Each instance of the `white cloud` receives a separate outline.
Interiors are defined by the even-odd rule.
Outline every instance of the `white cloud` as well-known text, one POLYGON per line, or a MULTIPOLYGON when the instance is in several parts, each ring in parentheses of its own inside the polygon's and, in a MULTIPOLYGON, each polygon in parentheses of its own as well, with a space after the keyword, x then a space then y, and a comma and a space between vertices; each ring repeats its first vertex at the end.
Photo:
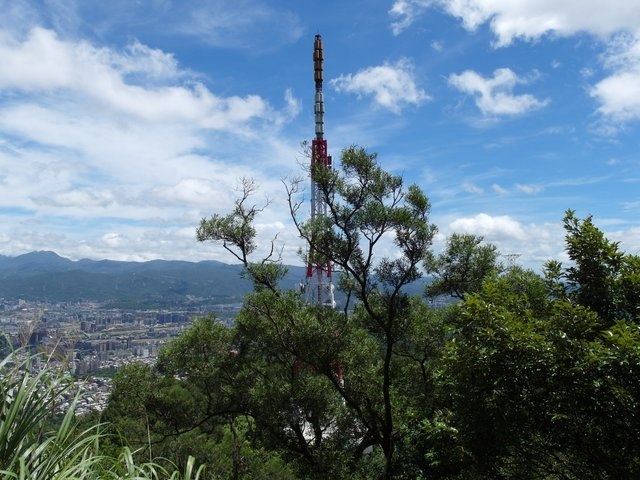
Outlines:
MULTIPOLYGON (((499 252, 504 255, 514 254, 519 255, 515 264, 539 270, 544 262, 551 259, 559 260, 565 263, 570 261, 564 247, 565 231, 560 221, 552 223, 524 223, 510 216, 481 213, 473 216, 450 218, 439 224, 441 241, 453 232, 462 233, 468 233, 482 236, 484 240, 497 246, 499 252)), ((637 254, 640 250, 640 228, 636 226, 614 230, 607 229, 603 232, 610 240, 621 242, 621 249, 632 254, 637 254)), ((621 222, 612 222, 606 219, 600 219, 596 223, 604 226, 611 224, 617 225, 621 222)))
POLYGON ((60 40, 54 32, 36 27, 23 42, 10 39, 0 43, 0 62, 4 67, 0 72, 0 85, 3 89, 38 95, 72 92, 74 96, 82 95, 104 108, 108 108, 117 114, 131 116, 153 122, 176 121, 194 122, 203 128, 226 129, 242 124, 254 118, 264 118, 269 112, 269 106, 259 96, 221 98, 213 94, 201 84, 179 85, 144 86, 126 81, 129 74, 135 73, 156 80, 160 77, 176 77, 176 65, 171 56, 135 43, 130 46, 124 55, 107 49, 98 49, 85 42, 74 43, 60 40))
POLYGON ((444 48, 444 43, 441 41, 439 41, 433 40, 430 45, 433 50, 439 52, 441 52, 444 48))
POLYGON ((622 209, 626 211, 640 211, 640 200, 638 201, 632 201, 622 202, 621 205, 622 209))
POLYGON ((623 122, 640 118, 640 72, 620 72, 603 80, 594 86, 590 94, 599 101, 600 105, 598 111, 605 116, 610 118, 615 121, 623 122))
POLYGON ((173 185, 169 185, 161 187, 155 187, 152 191, 152 196, 159 199, 163 202, 175 203, 184 205, 205 207, 211 203, 213 199, 218 199, 218 208, 226 208, 230 207, 232 203, 233 193, 226 183, 217 182, 212 179, 194 178, 183 178, 173 185))
POLYGON ((640 119, 640 30, 635 34, 621 34, 614 37, 610 43, 606 53, 603 57, 605 67, 612 70, 612 74, 595 84, 590 90, 590 95, 597 100, 600 105, 598 109, 599 113, 610 123, 623 123, 628 121, 640 119))
POLYGON ((424 9, 428 8, 433 2, 429 0, 396 0, 389 11, 390 16, 395 19, 391 25, 392 31, 394 35, 398 35, 401 33, 413 23, 416 17, 420 15, 424 9))
MULTIPOLYGON (((599 0, 565 0, 559 1, 525 0, 396 0, 389 12, 393 19, 392 28, 397 35, 408 27, 429 8, 435 7, 460 20, 465 28, 472 31, 487 22, 495 36, 495 47, 506 47, 515 40, 535 41, 545 36, 567 37, 583 32, 596 36, 608 46, 602 58, 604 66, 610 70, 611 74, 598 82, 588 91, 599 104, 598 111, 603 119, 597 130, 608 135, 617 132, 619 125, 640 119, 640 17, 640 2, 636 0, 613 0, 606 2, 599 0)), ((582 73, 587 79, 594 74, 593 69, 584 66, 582 73)))
POLYGON ((399 114, 406 105, 419 105, 430 98, 425 91, 417 87, 412 64, 408 59, 401 59, 394 63, 385 63, 379 66, 369 67, 354 74, 342 75, 329 83, 339 92, 355 93, 359 95, 373 95, 375 102, 382 107, 399 114))
POLYGON ((395 34, 400 33, 414 22, 416 18, 428 9, 434 6, 459 19, 467 30, 474 30, 484 23, 489 22, 496 39, 497 46, 509 45, 514 39, 534 40, 546 35, 569 36, 579 32, 586 32, 602 36, 607 36, 621 30, 634 30, 640 23, 640 7, 637 0, 613 0, 606 2, 599 0, 563 0, 559 1, 535 0, 396 0, 388 13, 396 20, 391 24, 395 34))
POLYGON ((114 67, 118 69, 123 75, 141 74, 147 79, 170 80, 178 78, 184 74, 178 69, 178 64, 173 55, 164 52, 158 49, 153 49, 137 41, 135 41, 127 46, 122 54, 114 54, 113 52, 102 50, 107 53, 114 67))
POLYGON ((472 183, 467 182, 462 185, 462 188, 465 192, 478 195, 484 193, 484 190, 480 187, 472 183))
POLYGON ((588 79, 594 76, 596 72, 595 72, 593 68, 585 67, 584 67, 580 69, 580 74, 583 78, 588 79))
POLYGON ((530 195, 536 194, 542 191, 543 191, 543 187, 539 186, 540 185, 524 184, 516 184, 515 186, 517 190, 523 193, 530 195))
POLYGON ((94 207, 107 207, 116 203, 116 197, 110 190, 104 189, 98 191, 93 189, 78 188, 54 193, 47 197, 42 196, 33 198, 34 202, 37 204, 55 207, 79 207, 83 208, 94 207))
POLYGON ((483 236, 488 240, 502 238, 507 238, 521 240, 526 239, 526 234, 525 230, 521 224, 509 216, 491 216, 481 213, 473 217, 458 218, 450 224, 450 228, 454 231, 462 233, 470 233, 483 236))
POLYGON ((540 100, 529 94, 517 95, 513 94, 514 87, 519 83, 526 83, 527 81, 520 78, 509 68, 496 69, 492 78, 485 78, 473 70, 468 70, 460 74, 451 74, 448 79, 450 84, 461 91, 475 96, 475 103, 484 115, 500 116, 507 115, 519 115, 545 106, 549 103, 548 99, 540 100))
POLYGON ((190 41, 217 47, 264 52, 297 41, 304 32, 299 16, 290 9, 270 4, 261 0, 217 0, 195 1, 155 0, 134 1, 126 0, 112 0, 105 2, 78 0, 60 0, 40 2, 31 2, 27 0, 0 0, 0 26, 4 25, 13 30, 28 28, 38 24, 50 25, 55 30, 82 36, 88 29, 103 39, 115 32, 120 35, 122 31, 136 31, 143 35, 150 32, 155 36, 164 35, 188 37, 190 41), (86 15, 89 10, 95 16, 88 22, 86 15))
POLYGON ((485 242, 491 243, 497 246, 499 252, 505 255, 515 254, 520 256, 516 259, 516 264, 529 268, 539 269, 544 262, 550 259, 566 260, 563 244, 564 231, 560 223, 523 223, 510 216, 496 216, 483 213, 474 216, 453 218, 441 224, 441 233, 445 236, 454 232, 461 233, 468 233, 482 236, 485 242))
POLYGON ((2 10, 2 15, 0 15, 0 28, 3 30, 15 30, 27 28, 28 29, 39 22, 40 18, 40 13, 38 9, 28 4, 28 2, 19 2, 8 0, 0 0, 0 7, 2 10))
MULTIPOLYGON (((274 109, 260 96, 221 96, 208 89, 197 75, 181 68, 172 55, 134 41, 123 49, 98 47, 86 41, 69 40, 45 28, 34 28, 13 36, 6 31, 0 33, 0 90, 4 93, 0 99, 0 221, 0 253, 17 254, 40 249, 54 250, 71 258, 109 258, 127 260, 167 258, 230 260, 225 254, 195 241, 195 228, 201 218, 218 211, 227 211, 237 193, 234 189, 240 177, 250 175, 261 184, 261 192, 272 198, 282 195, 282 183, 270 171, 288 161, 295 167, 296 145, 283 138, 280 128, 299 111, 300 103, 287 91, 282 112, 274 109)), ((286 210, 282 205, 264 212, 265 221, 272 222, 286 210)), ((295 250, 300 242, 289 228, 280 237, 295 250)))
POLYGON ((298 16, 289 10, 272 6, 267 2, 251 0, 209 0, 205 2, 175 2, 170 13, 173 19, 164 18, 169 23, 172 19, 175 23, 169 25, 170 29, 181 34, 196 38, 201 41, 215 46, 248 49, 255 51, 263 51, 296 41, 302 36, 304 29, 298 16), (273 28, 274 23, 279 28, 273 28))
POLYGON ((300 99, 296 98, 293 93, 292 89, 287 89, 285 92, 285 98, 287 119, 291 119, 297 117, 300 113, 302 109, 302 105, 300 99))
POLYGON ((118 233, 114 232, 110 232, 103 235, 101 239, 108 247, 113 248, 118 248, 122 246, 123 242, 123 237, 118 233))
POLYGON ((508 194, 509 193, 507 189, 504 188, 498 184, 492 184, 492 190, 497 194, 503 196, 508 194))
POLYGON ((610 236, 614 240, 620 241, 622 249, 627 252, 634 255, 640 255, 640 227, 636 227, 625 231, 616 232, 610 236))

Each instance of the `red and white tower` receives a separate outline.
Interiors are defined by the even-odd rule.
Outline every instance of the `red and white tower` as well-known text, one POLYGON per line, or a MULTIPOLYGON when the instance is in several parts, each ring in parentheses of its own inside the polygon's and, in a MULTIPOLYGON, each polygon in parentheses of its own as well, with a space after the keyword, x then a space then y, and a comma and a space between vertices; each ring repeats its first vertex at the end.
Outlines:
MULTIPOLYGON (((313 55, 315 88, 314 112, 315 122, 315 137, 312 142, 311 149, 311 221, 327 216, 327 205, 319 184, 315 179, 315 173, 319 168, 332 169, 332 158, 328 155, 327 142, 324 138, 324 112, 323 87, 323 47, 321 35, 316 35, 314 42, 314 51, 313 55)), ((334 289, 332 281, 332 266, 330 260, 319 257, 310 247, 306 278, 307 284, 306 290, 308 302, 316 304, 335 308, 334 289)))

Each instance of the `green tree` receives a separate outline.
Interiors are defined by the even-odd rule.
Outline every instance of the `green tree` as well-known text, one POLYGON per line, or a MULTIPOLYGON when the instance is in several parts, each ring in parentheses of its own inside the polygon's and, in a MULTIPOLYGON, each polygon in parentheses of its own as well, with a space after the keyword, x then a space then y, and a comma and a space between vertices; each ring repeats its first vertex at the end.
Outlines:
POLYGON ((232 214, 202 220, 197 239, 218 241, 243 263, 259 288, 247 300, 237 323, 237 343, 241 357, 249 358, 255 375, 252 393, 260 408, 254 412, 256 423, 274 445, 295 453, 321 477, 340 464, 353 469, 366 464, 365 469, 381 463, 379 477, 390 478, 398 469, 396 448, 404 434, 405 415, 410 398, 405 395, 422 389, 400 375, 408 362, 425 367, 424 357, 399 351, 412 343, 408 336, 414 329, 416 304, 403 292, 403 287, 421 277, 419 268, 431 243, 436 228, 428 222, 430 206, 427 198, 415 184, 405 188, 401 177, 388 174, 376 163, 376 156, 356 146, 343 150, 339 169, 315 168, 311 173, 327 204, 327 216, 304 222, 298 217, 302 201, 298 200, 300 180, 294 181, 288 188, 289 206, 300 236, 309 243, 309 262, 330 261, 340 273, 342 287, 357 304, 352 312, 346 305, 343 312, 304 304, 295 293, 278 291, 276 284, 283 268, 265 259, 255 263, 248 260, 255 244, 255 230, 248 228, 259 208, 246 208, 250 192, 246 187, 232 214), (379 256, 387 238, 392 238, 396 253, 393 257, 379 256), (373 447, 373 454, 363 454, 373 447))
POLYGON ((436 256, 429 252, 425 261, 424 266, 427 273, 434 274, 435 278, 426 288, 426 294, 431 297, 436 297, 442 295, 449 295, 463 300, 465 294, 479 292, 485 279, 492 275, 496 275, 503 269, 498 260, 499 255, 495 246, 490 244, 482 245, 483 237, 475 235, 454 233, 448 239, 444 250, 440 255, 436 256))
POLYGON ((629 318, 633 303, 635 257, 622 253, 589 222, 582 222, 569 214, 567 229, 568 254, 575 264, 566 270, 557 261, 547 265, 548 280, 511 269, 505 275, 486 282, 480 292, 469 296, 458 306, 460 314, 455 318, 456 329, 444 351, 440 385, 443 404, 448 405, 446 418, 452 432, 447 439, 465 453, 462 474, 475 478, 636 478, 639 474, 638 456, 640 425, 636 412, 640 404, 637 376, 640 372, 640 333, 637 321, 629 318), (602 281, 609 287, 600 290, 602 281))
POLYGON ((118 403, 138 418, 137 442, 177 453, 180 463, 194 452, 218 475, 228 478, 378 478, 522 478, 569 479, 634 478, 640 476, 640 423, 637 412, 640 408, 640 334, 637 315, 639 292, 639 258, 621 252, 589 222, 566 216, 567 250, 573 263, 569 269, 554 261, 547 264, 546 277, 515 267, 498 274, 495 249, 485 249, 485 255, 473 256, 482 247, 478 236, 457 237, 449 245, 452 255, 440 266, 466 273, 455 278, 463 301, 438 311, 405 294, 403 287, 420 276, 419 263, 435 264, 427 252, 435 228, 428 223, 429 203, 417 187, 404 188, 401 179, 382 171, 371 154, 354 148, 345 150, 341 170, 313 172, 328 204, 328 215, 311 222, 299 221, 298 182, 288 188, 291 213, 302 237, 310 243, 310 262, 329 260, 340 271, 340 285, 355 304, 340 311, 306 304, 297 292, 281 290, 277 285, 285 270, 273 251, 260 261, 252 261, 257 242, 252 223, 261 209, 249 203, 255 187, 247 183, 233 213, 201 221, 197 238, 220 242, 243 263, 256 288, 247 298, 233 328, 227 329, 211 318, 197 321, 192 329, 163 351, 157 368, 129 372, 115 383, 113 411, 118 411, 118 403), (391 258, 377 257, 388 237, 394 238, 397 255, 391 258), (144 393, 133 396, 130 381, 145 385, 144 393))
POLYGON ((573 264, 564 270, 560 263, 555 261, 547 263, 546 270, 550 280, 555 281, 556 291, 591 309, 598 314, 603 326, 610 326, 617 320, 637 320, 640 313, 640 299, 637 293, 640 286, 640 260, 638 256, 625 254, 619 250, 619 243, 608 240, 603 233, 594 225, 591 215, 583 220, 577 218, 574 211, 568 210, 563 220, 566 233, 567 253, 573 264))
MULTIPOLYGON (((409 328, 411 321, 411 304, 401 288, 421 277, 419 267, 430 247, 436 227, 428 222, 430 206, 427 198, 417 186, 411 185, 404 190, 402 178, 385 172, 376 162, 376 155, 367 153, 364 149, 353 147, 343 150, 339 170, 318 169, 312 173, 322 192, 329 211, 328 217, 298 224, 301 235, 310 244, 310 250, 330 260, 349 279, 350 291, 359 302, 354 317, 378 343, 377 391, 357 392, 366 401, 354 403, 350 392, 349 371, 345 373, 345 387, 339 389, 346 402, 362 412, 359 419, 369 426, 368 433, 381 448, 385 458, 384 476, 390 476, 398 435, 396 422, 398 410, 393 399, 396 366, 394 350, 409 328), (383 238, 391 233, 398 254, 396 258, 383 257, 374 263, 374 251, 383 238), (363 404, 378 406, 369 413, 362 409, 363 404)), ((295 219, 299 204, 291 204, 295 219)))
POLYGON ((252 415, 251 388, 253 372, 244 368, 244 362, 234 343, 234 329, 225 326, 210 316, 194 320, 194 324, 180 336, 162 349, 155 366, 133 364, 123 367, 115 377, 112 394, 103 418, 113 424, 123 443, 136 449, 136 458, 167 457, 181 469, 185 468, 193 456, 199 463, 207 465, 207 478, 243 479, 248 478, 291 478, 291 469, 287 467, 276 452, 270 452, 252 443, 256 426, 252 415))

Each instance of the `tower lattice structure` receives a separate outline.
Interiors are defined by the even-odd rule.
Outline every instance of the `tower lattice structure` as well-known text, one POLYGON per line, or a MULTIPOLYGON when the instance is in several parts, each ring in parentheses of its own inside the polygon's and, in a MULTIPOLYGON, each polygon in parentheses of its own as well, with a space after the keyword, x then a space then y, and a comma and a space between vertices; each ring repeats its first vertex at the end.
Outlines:
MULTIPOLYGON (((332 169, 332 158, 328 153, 327 142, 324 136, 324 110, 323 87, 323 47, 321 35, 316 35, 314 42, 314 51, 313 55, 314 69, 315 92, 314 103, 315 137, 312 141, 311 148, 311 218, 312 222, 327 216, 327 204, 321 188, 315 177, 320 169, 332 169)), ((331 261, 313 250, 313 245, 309 245, 309 258, 307 266, 306 281, 307 300, 311 303, 335 308, 334 288, 332 277, 333 270, 331 261)))

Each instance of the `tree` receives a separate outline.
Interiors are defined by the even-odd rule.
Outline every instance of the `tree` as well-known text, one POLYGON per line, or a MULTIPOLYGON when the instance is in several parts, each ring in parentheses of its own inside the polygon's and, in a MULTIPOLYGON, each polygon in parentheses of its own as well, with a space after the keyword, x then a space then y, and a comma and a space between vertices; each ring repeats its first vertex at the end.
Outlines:
POLYGON ((328 208, 327 216, 308 221, 300 219, 299 180, 294 180, 287 190, 291 214, 300 235, 309 245, 310 262, 329 261, 340 271, 340 285, 358 302, 352 313, 346 306, 342 313, 304 304, 294 293, 278 291, 276 285, 283 268, 271 262, 270 256, 258 262, 248 260, 255 244, 255 231, 250 226, 258 208, 245 208, 250 192, 246 187, 232 214, 202 220, 197 239, 218 241, 243 263, 259 288, 248 298, 237 322, 238 336, 236 340, 241 356, 251 359, 256 374, 254 391, 265 388, 276 393, 266 408, 269 416, 254 410, 255 419, 277 444, 295 452, 320 474, 326 476, 328 466, 365 458, 370 464, 377 455, 363 457, 363 452, 377 446, 383 457, 381 478, 390 478, 394 473, 397 445, 403 434, 404 408, 408 399, 400 396, 408 382, 397 375, 412 357, 396 353, 413 327, 415 305, 403 291, 403 287, 421 277, 419 268, 431 243, 436 228, 428 222, 430 206, 427 198, 417 186, 404 187, 402 178, 385 172, 376 162, 376 155, 354 146, 343 150, 339 171, 315 167, 311 173, 321 191, 328 208), (376 257, 389 237, 397 251, 393 257, 376 257), (319 467, 320 457, 333 459, 319 467))
POLYGON ((495 246, 490 244, 482 245, 483 237, 475 235, 454 233, 447 240, 444 252, 436 257, 430 251, 423 265, 428 273, 435 274, 435 278, 426 288, 426 294, 431 297, 436 297, 442 295, 449 295, 462 300, 466 294, 480 291, 484 280, 490 276, 497 274, 503 269, 497 260, 499 255, 495 246))
POLYGON ((175 450, 186 448, 179 460, 196 451, 219 474, 236 479, 258 476, 349 479, 380 478, 561 478, 566 480, 640 477, 640 420, 640 328, 637 321, 640 292, 640 259, 622 252, 588 220, 581 221, 570 211, 565 218, 567 252, 573 263, 568 269, 555 260, 546 265, 546 278, 517 266, 501 272, 495 247, 481 245, 481 236, 452 235, 443 254, 436 258, 428 252, 436 228, 428 222, 429 202, 417 186, 404 187, 402 179, 383 171, 368 152, 354 147, 344 150, 340 170, 313 169, 312 174, 327 202, 327 215, 307 222, 300 219, 299 179, 287 186, 290 211, 300 236, 309 244, 309 263, 329 262, 339 270, 339 284, 349 301, 342 311, 305 303, 298 292, 283 290, 277 285, 285 270, 274 248, 262 259, 254 261, 257 239, 253 223, 261 208, 250 203, 256 186, 246 181, 232 213, 201 220, 197 239, 219 242, 243 264, 256 289, 247 297, 233 328, 225 328, 212 318, 202 319, 162 352, 157 368, 137 367, 116 382, 111 410, 118 412, 118 403, 148 426, 147 435, 138 430, 139 441, 175 450), (462 301, 439 311, 406 294, 403 287, 420 277, 420 263, 441 274, 432 290, 457 294, 462 301), (148 386, 138 397, 131 393, 131 380, 148 386), (391 241, 394 248, 392 256, 381 255, 391 241))
POLYGON ((619 243, 608 240, 594 224, 591 215, 582 221, 576 217, 574 211, 568 210, 563 219, 566 236, 567 253, 573 264, 565 270, 557 260, 546 263, 547 276, 556 286, 556 292, 585 306, 597 313, 603 326, 610 326, 617 320, 637 320, 640 313, 640 299, 637 293, 640 286, 640 257, 619 252, 619 243))
POLYGON ((636 414, 640 401, 637 377, 640 373, 640 329, 636 318, 629 318, 640 290, 634 288, 636 258, 623 253, 588 221, 580 221, 570 212, 566 218, 568 254, 575 264, 566 270, 557 262, 549 263, 547 281, 533 274, 510 269, 505 275, 486 282, 480 292, 466 297, 454 322, 457 327, 445 349, 440 375, 445 381, 440 385, 443 402, 447 407, 446 419, 453 432, 448 438, 465 454, 463 474, 475 478, 564 478, 568 479, 635 478, 640 474, 637 452, 640 447, 640 423, 636 414))
POLYGON ((251 262, 250 257, 257 247, 256 238, 256 230, 253 223, 257 215, 268 205, 269 201, 263 206, 248 203, 257 189, 256 184, 251 180, 243 178, 240 185, 241 197, 235 200, 232 212, 226 215, 215 214, 209 219, 202 219, 196 233, 197 240, 201 242, 208 241, 217 242, 245 267, 247 276, 253 281, 256 288, 267 288, 273 291, 277 290, 277 283, 286 273, 286 269, 279 262, 279 256, 275 249, 275 242, 271 241, 271 250, 269 254, 258 262, 251 262))
POLYGON ((211 316, 196 319, 191 327, 161 350, 155 367, 135 363, 123 367, 115 377, 112 393, 103 419, 112 423, 125 445, 131 445, 136 451, 136 458, 161 457, 170 458, 181 470, 187 467, 190 458, 195 457, 199 463, 207 465, 208 478, 227 478, 235 480, 246 478, 271 478, 286 479, 292 477, 291 469, 286 466, 277 452, 270 452, 251 443, 255 426, 252 416, 252 372, 244 367, 244 361, 234 345, 234 329, 227 327, 211 316))

